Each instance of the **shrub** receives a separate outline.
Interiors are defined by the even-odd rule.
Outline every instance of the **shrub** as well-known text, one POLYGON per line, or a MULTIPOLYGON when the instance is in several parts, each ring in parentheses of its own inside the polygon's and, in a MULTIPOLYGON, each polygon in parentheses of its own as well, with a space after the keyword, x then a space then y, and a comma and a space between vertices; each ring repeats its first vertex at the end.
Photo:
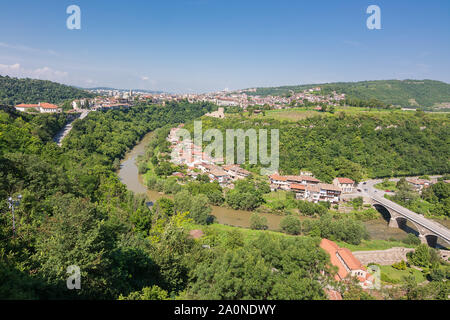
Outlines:
POLYGON ((406 262, 403 260, 397 263, 392 264, 392 266, 394 269, 401 270, 406 270, 407 268, 406 262))
POLYGON ((288 234, 295 235, 299 235, 301 232, 301 222, 297 217, 293 216, 288 216, 284 218, 283 218, 280 223, 280 227, 282 231, 288 234))
POLYGON ((268 229, 267 220, 266 218, 261 216, 257 214, 252 214, 251 218, 250 219, 250 228, 256 230, 264 230, 268 229))
POLYGON ((421 244, 421 242, 419 238, 413 234, 409 233, 406 238, 401 241, 406 244, 411 245, 417 246, 421 244))

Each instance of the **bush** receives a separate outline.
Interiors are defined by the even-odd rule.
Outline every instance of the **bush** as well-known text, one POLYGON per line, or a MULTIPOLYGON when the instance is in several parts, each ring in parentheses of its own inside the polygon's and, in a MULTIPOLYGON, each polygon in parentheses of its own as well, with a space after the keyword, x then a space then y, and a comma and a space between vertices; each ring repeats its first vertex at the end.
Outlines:
POLYGON ((280 225, 281 230, 286 233, 292 235, 299 235, 301 232, 301 222, 297 217, 293 216, 287 216, 281 220, 280 225))
POLYGON ((433 268, 430 273, 429 272, 428 279, 431 281, 443 281, 445 278, 446 280, 446 272, 443 270, 439 268, 433 268))
POLYGON ((397 263, 392 264, 392 266, 394 269, 401 270, 406 270, 407 268, 406 262, 403 260, 397 263))
POLYGON ((439 263, 440 259, 439 255, 435 249, 429 247, 425 244, 420 244, 414 252, 409 252, 407 255, 408 261, 411 265, 420 266, 418 267, 428 268, 439 263))
POLYGON ((138 173, 141 174, 145 174, 148 170, 147 164, 145 162, 141 162, 140 164, 139 162, 138 169, 138 173))
POLYGON ((317 215, 321 216, 327 212, 328 211, 326 207, 324 205, 312 203, 307 201, 300 200, 299 202, 298 200, 298 208, 300 211, 302 215, 311 216, 318 214, 317 215))
POLYGON ((267 220, 266 218, 254 213, 251 217, 250 220, 250 228, 256 230, 266 230, 268 229, 267 220))
POLYGON ((419 238, 413 234, 409 233, 406 238, 401 241, 406 244, 411 245, 417 246, 421 244, 421 242, 419 238))

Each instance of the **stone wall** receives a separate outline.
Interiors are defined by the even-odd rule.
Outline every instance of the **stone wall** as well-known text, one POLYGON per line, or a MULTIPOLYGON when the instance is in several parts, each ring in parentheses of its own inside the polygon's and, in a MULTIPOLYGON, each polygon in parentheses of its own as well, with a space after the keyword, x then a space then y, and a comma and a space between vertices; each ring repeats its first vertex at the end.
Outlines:
MULTIPOLYGON (((356 251, 352 252, 355 257, 364 265, 371 263, 375 263, 381 265, 391 265, 398 262, 403 261, 401 260, 407 261, 406 253, 410 252, 415 250, 411 248, 394 247, 390 249, 384 250, 362 251, 356 251)), ((449 261, 450 257, 450 251, 446 250, 439 250, 441 256, 445 261, 449 261)))
POLYGON ((398 247, 385 250, 361 251, 352 252, 355 257, 360 260, 363 265, 366 265, 370 263, 374 263, 382 265, 391 265, 398 262, 402 260, 407 261, 406 254, 408 252, 415 251, 411 248, 403 248, 398 247))

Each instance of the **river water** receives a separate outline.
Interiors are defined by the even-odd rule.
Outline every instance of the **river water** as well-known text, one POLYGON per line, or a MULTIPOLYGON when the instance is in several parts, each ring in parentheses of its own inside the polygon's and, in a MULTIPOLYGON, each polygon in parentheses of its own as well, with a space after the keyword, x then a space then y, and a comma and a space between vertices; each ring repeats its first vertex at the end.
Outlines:
MULTIPOLYGON (((121 163, 118 173, 120 179, 127 187, 130 190, 137 194, 146 194, 148 199, 153 202, 162 197, 172 198, 172 196, 163 194, 156 191, 148 190, 144 184, 142 178, 139 174, 136 162, 137 157, 144 154, 146 146, 152 138, 152 133, 149 133, 131 150, 127 154, 121 163)), ((216 218, 218 223, 228 225, 248 228, 250 225, 250 219, 252 212, 241 210, 236 210, 224 207, 212 206, 212 213, 216 218)), ((386 221, 380 218, 380 219, 364 222, 372 239, 381 239, 386 240, 391 238, 402 239, 406 237, 407 233, 401 229, 389 228, 386 221)), ((259 214, 267 218, 268 226, 270 230, 279 230, 280 221, 284 216, 266 213, 259 214)), ((305 219, 303 216, 299 219, 305 219)))

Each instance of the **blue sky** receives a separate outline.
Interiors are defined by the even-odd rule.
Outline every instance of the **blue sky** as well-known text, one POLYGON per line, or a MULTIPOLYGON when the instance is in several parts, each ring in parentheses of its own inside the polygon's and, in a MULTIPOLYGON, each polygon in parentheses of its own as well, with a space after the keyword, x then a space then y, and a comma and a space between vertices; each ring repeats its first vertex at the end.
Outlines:
POLYGON ((161 90, 173 92, 198 92, 266 86, 344 81, 387 79, 434 79, 450 83, 450 0, 409 1, 405 0, 341 0, 292 1, 214 0, 157 1, 147 0, 111 1, 93 0, 2 1, 0 9, 0 74, 5 75, 46 79, 84 87, 104 86, 161 90), (68 30, 66 8, 74 3, 81 8, 81 30, 68 30), (366 8, 373 3, 381 8, 381 30, 368 30, 366 8))

